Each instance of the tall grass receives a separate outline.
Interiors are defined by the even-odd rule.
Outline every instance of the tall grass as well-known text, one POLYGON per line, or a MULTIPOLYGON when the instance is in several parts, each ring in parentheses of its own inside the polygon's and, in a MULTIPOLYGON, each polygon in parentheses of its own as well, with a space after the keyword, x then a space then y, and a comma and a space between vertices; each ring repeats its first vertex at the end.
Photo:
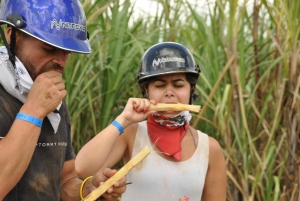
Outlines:
POLYGON ((299 63, 300 1, 296 0, 252 1, 225 0, 207 1, 201 9, 187 1, 179 0, 175 1, 157 0, 157 6, 162 6, 162 12, 158 9, 150 15, 145 13, 139 18, 133 20, 134 4, 126 0, 122 3, 116 0, 106 1, 82 1, 86 12, 93 53, 89 55, 72 54, 64 77, 68 91, 67 102, 71 112, 73 144, 77 152, 85 142, 86 142, 107 125, 120 113, 129 97, 141 97, 135 78, 141 56, 148 47, 160 41, 175 41, 183 44, 191 50, 202 71, 197 87, 200 97, 195 104, 203 105, 200 114, 194 114, 192 125, 218 140, 223 148, 227 163, 228 186, 227 191, 227 200, 260 201, 297 200, 298 192, 299 141, 300 127, 300 67, 299 63))

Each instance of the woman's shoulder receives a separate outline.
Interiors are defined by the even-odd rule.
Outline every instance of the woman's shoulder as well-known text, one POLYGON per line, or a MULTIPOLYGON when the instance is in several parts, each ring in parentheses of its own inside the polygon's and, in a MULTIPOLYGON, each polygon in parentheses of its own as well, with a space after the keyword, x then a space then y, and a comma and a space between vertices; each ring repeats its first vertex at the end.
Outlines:
POLYGON ((218 141, 214 138, 210 136, 208 136, 209 141, 209 145, 211 146, 209 146, 211 151, 221 151, 222 153, 222 149, 218 141))
POLYGON ((222 148, 220 144, 215 138, 208 136, 209 142, 209 164, 212 165, 223 165, 225 161, 225 160, 222 148))
POLYGON ((218 154, 222 153, 222 149, 218 141, 214 138, 203 132, 199 130, 197 130, 197 131, 199 138, 206 139, 208 142, 209 146, 209 150, 210 156, 216 154, 218 154))

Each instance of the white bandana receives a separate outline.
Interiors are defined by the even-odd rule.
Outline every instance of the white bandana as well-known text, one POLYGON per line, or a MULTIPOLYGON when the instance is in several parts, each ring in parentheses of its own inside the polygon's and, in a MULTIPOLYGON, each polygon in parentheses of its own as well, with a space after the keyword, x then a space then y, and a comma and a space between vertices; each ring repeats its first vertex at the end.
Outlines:
POLYGON ((164 116, 157 113, 152 114, 155 120, 155 122, 163 126, 168 127, 172 127, 181 126, 185 124, 187 122, 188 124, 192 117, 189 111, 185 110, 176 115, 172 117, 164 117, 164 116))
MULTIPOLYGON (((27 100, 27 96, 31 87, 33 83, 33 81, 29 74, 28 74, 27 70, 19 59, 16 57, 16 66, 15 70, 14 68, 9 59, 9 58, 6 47, 2 46, 0 48, 0 83, 4 88, 6 91, 19 100, 24 104, 27 100)), ((59 113, 55 113, 53 112, 47 115, 47 116, 54 130, 54 133, 56 133, 61 119, 59 113)), ((56 109, 59 110, 61 106, 61 102, 56 109)))

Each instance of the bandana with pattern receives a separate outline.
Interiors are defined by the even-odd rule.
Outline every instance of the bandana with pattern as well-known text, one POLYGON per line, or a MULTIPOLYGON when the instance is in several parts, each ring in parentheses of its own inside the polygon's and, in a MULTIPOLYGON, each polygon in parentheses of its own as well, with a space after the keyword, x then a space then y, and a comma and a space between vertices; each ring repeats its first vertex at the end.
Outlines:
POLYGON ((189 127, 189 122, 191 118, 191 114, 187 111, 184 111, 172 117, 164 117, 163 115, 157 114, 150 115, 147 121, 149 135, 153 143, 155 143, 158 148, 163 152, 168 155, 173 156, 176 160, 181 161, 181 142, 183 138, 187 132, 189 127))
MULTIPOLYGON (((16 63, 15 69, 9 60, 9 56, 8 55, 7 50, 4 46, 0 46, 0 84, 4 87, 6 91, 19 100, 24 104, 27 100, 27 96, 31 87, 33 83, 33 81, 26 69, 20 60, 16 57, 16 63)), ((48 117, 48 118, 53 128, 55 134, 56 133, 61 119, 59 113, 52 112, 46 116, 48 117)), ((61 102, 56 109, 59 110, 61 106, 61 102)))

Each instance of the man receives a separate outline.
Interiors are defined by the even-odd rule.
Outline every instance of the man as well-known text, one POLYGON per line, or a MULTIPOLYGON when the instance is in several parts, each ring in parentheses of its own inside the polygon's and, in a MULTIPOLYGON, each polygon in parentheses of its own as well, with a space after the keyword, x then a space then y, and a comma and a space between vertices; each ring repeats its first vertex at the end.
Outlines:
MULTIPOLYGON (((0 47, 0 184, 0 200, 8 201, 69 200, 81 200, 102 183, 117 172, 108 168, 82 183, 76 174, 74 162, 75 155, 71 143, 69 114, 64 98, 67 94, 62 78, 62 74, 67 63, 69 53, 74 52, 86 54, 92 52, 87 36, 85 15, 82 7, 78 0, 63 0, 59 1, 51 0, 44 1, 28 0, 17 1, 13 0, 2 0, 0 7, 0 24, 7 24, 6 34, 7 41, 1 28, 0 33, 5 46, 0 47)), ((125 190, 126 179, 122 178, 102 196, 101 200, 116 200, 125 190)))

